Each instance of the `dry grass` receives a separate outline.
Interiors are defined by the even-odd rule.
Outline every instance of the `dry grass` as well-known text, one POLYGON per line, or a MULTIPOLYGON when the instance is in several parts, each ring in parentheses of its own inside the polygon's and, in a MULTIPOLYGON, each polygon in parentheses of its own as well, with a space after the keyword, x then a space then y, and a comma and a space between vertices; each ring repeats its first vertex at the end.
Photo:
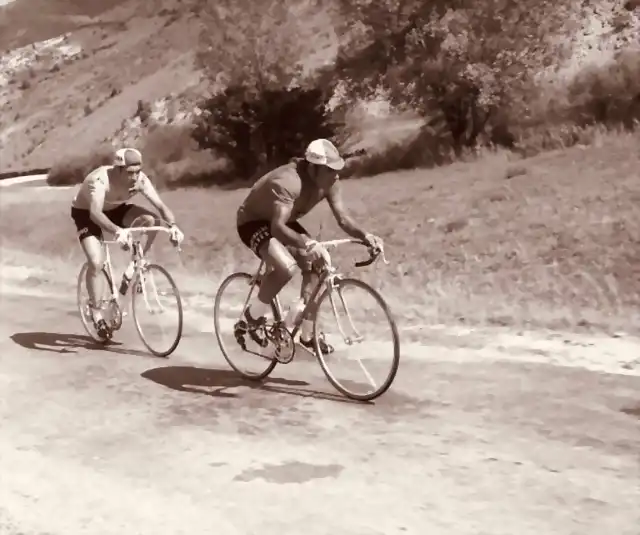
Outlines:
MULTIPOLYGON (((487 155, 475 162, 460 163, 428 171, 413 171, 345 182, 346 197, 355 217, 386 240, 391 265, 370 268, 361 273, 379 287, 406 322, 490 324, 571 329, 586 328, 635 330, 639 297, 640 228, 637 207, 638 136, 618 134, 603 138, 595 146, 548 153, 522 162, 527 172, 507 179, 510 163, 504 154, 487 155)), ((245 191, 187 190, 168 191, 164 197, 174 209, 188 237, 182 257, 188 276, 186 291, 212 294, 223 275, 238 268, 254 268, 257 264, 240 243, 234 228, 234 213, 245 191)), ((7 248, 26 250, 72 262, 68 278, 72 283, 81 258, 68 214, 71 189, 54 191, 38 190, 39 199, 30 199, 28 216, 20 192, 3 192, 0 220, 7 260, 7 248)), ((340 234, 326 205, 304 220, 313 233, 322 229, 323 239, 340 234)), ((346 268, 359 251, 354 249, 340 253, 341 265, 346 268)), ((163 252, 161 258, 167 262, 171 257, 163 252)))

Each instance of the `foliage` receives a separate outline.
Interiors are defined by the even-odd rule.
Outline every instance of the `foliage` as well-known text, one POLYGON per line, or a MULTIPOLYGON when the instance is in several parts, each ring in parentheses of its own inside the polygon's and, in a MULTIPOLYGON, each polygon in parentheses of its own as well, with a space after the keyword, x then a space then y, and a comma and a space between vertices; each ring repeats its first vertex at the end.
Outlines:
POLYGON ((58 186, 73 185, 81 183, 88 174, 94 169, 102 165, 106 165, 111 163, 113 156, 113 149, 109 146, 105 145, 100 147, 95 151, 88 154, 80 155, 58 162, 51 169, 47 177, 47 184, 54 186, 58 186))
POLYGON ((329 119, 329 105, 334 84, 325 84, 322 89, 304 73, 303 61, 317 43, 308 23, 316 15, 315 4, 291 0, 279 0, 219 2, 200 0, 199 15, 202 26, 197 62, 211 81, 211 96, 199 106, 204 112, 196 119, 193 135, 200 148, 209 149, 231 161, 236 178, 250 179, 265 169, 282 163, 294 155, 298 155, 313 137, 333 137, 337 126, 329 119))
POLYGON ((305 146, 312 139, 318 137, 332 137, 338 127, 328 119, 327 108, 331 93, 317 88, 305 88, 299 87, 265 90, 256 96, 252 88, 244 86, 233 86, 212 97, 201 105, 203 112, 196 121, 193 136, 200 148, 209 149, 225 157, 232 163, 236 176, 243 179, 250 179, 268 167, 274 167, 303 152, 305 146))
POLYGON ((612 61, 602 66, 592 67, 578 74, 569 87, 569 101, 571 105, 572 119, 578 124, 583 125, 599 123, 608 126, 622 126, 631 130, 640 120, 640 51, 629 50, 621 53, 612 61))
POLYGON ((292 0, 264 0, 260 2, 249 0, 238 0, 223 2, 212 0, 200 0, 199 19, 201 25, 200 46, 196 57, 198 66, 203 69, 213 83, 212 92, 216 92, 226 87, 243 86, 258 93, 266 90, 288 86, 297 80, 302 71, 302 61, 305 51, 302 26, 296 15, 297 3, 292 0))
POLYGON ((361 23, 357 32, 346 32, 338 63, 339 72, 348 83, 351 95, 355 97, 367 96, 382 87, 396 106, 413 108, 436 125, 440 122, 456 153, 475 145, 490 122, 502 109, 516 107, 523 103, 526 92, 539 72, 570 52, 571 44, 560 39, 574 13, 573 2, 569 0, 550 1, 546 0, 487 0, 479 3, 468 0, 440 0, 434 3, 423 0, 341 0, 341 13, 357 18, 361 23))

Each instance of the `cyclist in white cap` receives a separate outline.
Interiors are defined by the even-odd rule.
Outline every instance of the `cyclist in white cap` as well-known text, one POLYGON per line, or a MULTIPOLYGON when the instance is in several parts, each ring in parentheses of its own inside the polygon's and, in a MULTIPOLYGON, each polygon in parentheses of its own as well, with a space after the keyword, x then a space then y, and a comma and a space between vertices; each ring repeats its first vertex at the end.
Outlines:
MULTIPOLYGON (((136 226, 150 226, 157 223, 157 216, 145 208, 127 201, 140 192, 170 225, 172 230, 171 240, 178 243, 185 237, 176 225, 173 213, 164 203, 149 178, 142 170, 142 155, 137 149, 125 148, 116 151, 112 164, 98 167, 86 176, 72 201, 71 216, 76 226, 78 238, 89 265, 86 282, 92 309, 93 319, 99 334, 105 334, 107 326, 96 300, 98 277, 104 262, 104 252, 101 242, 105 230, 114 234, 116 241, 123 245, 128 244, 129 236, 126 229, 135 221, 136 226)), ((155 238, 155 233, 149 233, 147 241, 144 246, 144 253, 149 250, 155 238)))
MULTIPOLYGON (((270 271, 261 284, 257 295, 245 310, 245 319, 253 339, 259 342, 253 334, 256 328, 266 321, 265 315, 270 309, 270 303, 290 280, 298 265, 302 272, 301 298, 307 303, 319 270, 327 257, 327 251, 317 242, 311 239, 309 233, 297 220, 326 198, 339 226, 349 235, 363 241, 373 248, 379 247, 382 242, 379 238, 363 229, 346 213, 337 172, 344 168, 345 162, 334 145, 327 139, 316 139, 308 145, 304 158, 296 158, 261 177, 253 186, 237 212, 237 231, 243 243, 265 262, 270 271)), ((312 348, 312 323, 305 319, 301 325, 300 344, 307 348, 312 348)), ((333 349, 325 342, 321 340, 321 351, 329 354, 333 349)))

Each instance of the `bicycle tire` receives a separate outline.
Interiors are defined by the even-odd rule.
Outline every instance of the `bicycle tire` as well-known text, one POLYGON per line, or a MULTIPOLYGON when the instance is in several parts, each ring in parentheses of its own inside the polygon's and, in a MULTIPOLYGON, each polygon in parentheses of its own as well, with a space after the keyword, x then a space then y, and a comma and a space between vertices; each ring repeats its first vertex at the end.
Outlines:
MULTIPOLYGON (((233 281, 237 279, 243 279, 243 282, 248 286, 253 278, 253 276, 245 272, 235 272, 225 278, 220 285, 216 293, 214 304, 214 329, 219 346, 225 360, 233 370, 245 379, 252 381, 261 381, 268 377, 278 363, 276 359, 270 360, 265 360, 266 368, 261 372, 255 374, 246 372, 236 365, 227 350, 221 336, 222 330, 220 324, 221 317, 220 310, 221 299, 224 291, 229 285, 233 281)), ((272 303, 272 311, 277 318, 277 308, 272 303)))
POLYGON ((320 333, 318 327, 318 313, 321 309, 322 302, 330 296, 331 290, 326 288, 318 300, 314 320, 313 337, 315 354, 325 375, 334 388, 344 395, 351 399, 359 401, 372 401, 386 392, 390 387, 396 377, 400 361, 400 345, 399 334, 393 314, 383 297, 373 288, 368 284, 358 279, 352 278, 338 278, 333 291, 339 291, 349 285, 357 287, 370 294, 382 309, 390 325, 393 339, 393 360, 388 374, 382 385, 372 392, 365 394, 359 394, 345 387, 332 373, 320 349, 320 333))
MULTIPOLYGON (((88 262, 85 262, 82 266, 78 275, 77 286, 77 306, 81 321, 86 332, 96 343, 106 344, 109 340, 109 338, 99 336, 93 326, 93 322, 88 320, 85 314, 85 307, 83 287, 86 287, 86 273, 88 269, 88 262)), ((104 276, 106 280, 107 288, 110 288, 111 282, 107 272, 104 268, 100 271, 104 276)))
POLYGON ((139 296, 144 294, 136 292, 138 284, 144 284, 142 277, 143 272, 139 271, 131 284, 131 295, 132 315, 138 334, 146 348, 155 356, 160 357, 168 357, 178 346, 182 337, 183 329, 183 310, 182 301, 179 290, 173 278, 165 268, 157 264, 148 264, 144 269, 145 274, 151 271, 157 271, 168 280, 177 302, 178 310, 178 323, 176 336, 168 349, 163 350, 159 350, 151 346, 150 342, 145 335, 139 321, 136 304, 139 296))

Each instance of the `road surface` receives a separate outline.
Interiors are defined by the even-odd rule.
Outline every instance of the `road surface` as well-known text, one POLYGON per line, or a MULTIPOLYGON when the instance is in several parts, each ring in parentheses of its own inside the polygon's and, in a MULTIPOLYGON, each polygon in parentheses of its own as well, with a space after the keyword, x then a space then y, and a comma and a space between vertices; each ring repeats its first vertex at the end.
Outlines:
POLYGON ((638 535, 640 531, 640 471, 638 449, 640 438, 640 377, 555 366, 547 363, 474 358, 480 347, 407 346, 395 385, 372 406, 346 402, 328 385, 316 363, 306 357, 275 369, 272 379, 261 388, 242 382, 226 366, 211 334, 188 323, 182 343, 169 360, 150 357, 139 343, 129 318, 119 336, 121 344, 105 350, 90 343, 83 334, 73 298, 41 294, 39 288, 3 288, 0 305, 0 534, 5 535, 175 535, 191 533, 230 535, 334 534, 531 535, 638 535))

